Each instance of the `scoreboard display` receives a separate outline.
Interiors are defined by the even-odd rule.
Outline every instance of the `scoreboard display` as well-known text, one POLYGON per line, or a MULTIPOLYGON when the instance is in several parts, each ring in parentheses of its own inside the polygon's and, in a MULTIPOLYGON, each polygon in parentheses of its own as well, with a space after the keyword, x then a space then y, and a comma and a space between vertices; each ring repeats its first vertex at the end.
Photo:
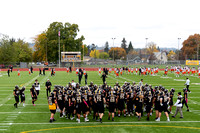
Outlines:
POLYGON ((61 62, 81 62, 81 52, 61 52, 61 62))

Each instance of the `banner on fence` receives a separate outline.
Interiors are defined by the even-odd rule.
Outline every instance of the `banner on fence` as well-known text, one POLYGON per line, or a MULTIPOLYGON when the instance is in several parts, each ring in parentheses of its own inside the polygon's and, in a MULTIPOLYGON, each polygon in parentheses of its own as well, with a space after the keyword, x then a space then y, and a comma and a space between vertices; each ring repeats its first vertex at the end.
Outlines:
POLYGON ((186 60, 186 65, 200 65, 200 61, 196 60, 186 60))

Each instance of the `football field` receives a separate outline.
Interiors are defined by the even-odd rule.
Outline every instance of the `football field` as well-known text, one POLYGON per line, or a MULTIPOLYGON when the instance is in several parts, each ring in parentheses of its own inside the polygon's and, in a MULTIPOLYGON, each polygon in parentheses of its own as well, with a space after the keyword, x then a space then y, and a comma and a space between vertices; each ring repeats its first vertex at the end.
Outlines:
MULTIPOLYGON (((103 120, 103 124, 92 120, 92 115, 88 116, 90 121, 86 123, 82 117, 80 125, 74 120, 68 120, 64 118, 59 118, 59 113, 56 113, 55 116, 56 121, 53 123, 49 123, 50 113, 46 96, 45 82, 49 79, 53 85, 60 85, 65 86, 73 80, 78 81, 78 77, 76 76, 75 72, 67 74, 65 71, 56 71, 56 76, 50 77, 50 71, 46 71, 46 76, 39 76, 39 71, 34 71, 30 77, 27 71, 21 72, 21 76, 17 76, 17 71, 12 72, 10 77, 8 77, 6 72, 1 72, 0 75, 0 132, 11 133, 52 133, 75 132, 81 133, 88 132, 104 132, 102 133, 110 132, 142 132, 155 133, 159 132, 166 133, 176 133, 174 132, 189 133, 200 132, 200 80, 197 76, 188 76, 191 82, 190 87, 191 93, 189 93, 188 103, 190 112, 186 112, 186 108, 184 105, 183 111, 184 119, 179 119, 180 115, 179 113, 175 119, 170 116, 170 122, 166 122, 166 117, 163 112, 160 123, 155 121, 155 113, 150 117, 150 121, 146 121, 146 116, 143 116, 139 122, 136 116, 125 117, 123 116, 119 117, 115 117, 115 121, 108 120, 108 112, 106 108, 105 113, 103 120), (26 87, 25 96, 26 94, 26 106, 19 105, 17 109, 13 105, 15 101, 13 94, 13 92, 15 85, 19 85, 21 90, 22 85, 26 87), (35 102, 36 106, 32 106, 31 99, 30 90, 31 86, 35 81, 37 78, 41 86, 40 94, 37 101, 35 102)), ((161 85, 168 89, 175 88, 174 103, 176 102, 177 94, 179 91, 183 93, 182 91, 184 87, 186 76, 175 77, 173 73, 168 72, 168 76, 163 76, 164 71, 160 71, 157 76, 149 76, 129 75, 125 74, 117 78, 112 72, 106 80, 108 85, 113 86, 117 81, 121 86, 125 81, 130 82, 136 81, 134 82, 138 83, 142 77, 145 83, 151 84, 153 87, 161 85)), ((97 71, 88 71, 88 84, 92 81, 98 85, 102 84, 102 80, 99 75, 97 71)), ((82 85, 84 85, 84 77, 82 80, 82 85)), ((173 114, 175 111, 176 107, 173 107, 173 114)))

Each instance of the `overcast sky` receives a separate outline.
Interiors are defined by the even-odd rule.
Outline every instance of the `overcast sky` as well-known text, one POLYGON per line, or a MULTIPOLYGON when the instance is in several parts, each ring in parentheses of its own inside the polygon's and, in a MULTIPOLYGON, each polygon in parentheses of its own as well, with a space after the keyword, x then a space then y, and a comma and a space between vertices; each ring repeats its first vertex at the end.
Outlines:
POLYGON ((6 34, 11 37, 23 39, 28 42, 33 42, 33 37, 40 33, 48 28, 49 24, 56 21, 61 22, 69 22, 78 24, 80 29, 79 36, 83 34, 85 38, 84 43, 88 45, 93 43, 99 46, 103 46, 107 40, 110 46, 113 46, 113 42, 111 38, 116 38, 114 42, 115 46, 120 46, 124 36, 127 41, 127 45, 131 41, 134 47, 137 48, 145 47, 146 42, 145 38, 148 38, 148 42, 154 41, 159 47, 171 47, 178 48, 178 38, 181 37, 181 43, 191 35, 200 32, 200 7, 199 9, 200 1, 198 0, 0 0, 0 33, 6 34))

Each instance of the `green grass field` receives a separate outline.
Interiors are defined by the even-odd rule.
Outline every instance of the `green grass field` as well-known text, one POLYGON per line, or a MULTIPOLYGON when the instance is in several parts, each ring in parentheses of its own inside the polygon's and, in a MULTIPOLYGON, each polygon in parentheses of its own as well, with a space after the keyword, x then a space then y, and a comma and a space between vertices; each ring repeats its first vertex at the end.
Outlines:
MULTIPOLYGON (((129 117, 116 117, 114 122, 106 120, 108 113, 106 109, 102 124, 98 122, 92 120, 92 116, 89 116, 90 122, 86 123, 84 122, 82 117, 80 125, 75 121, 67 120, 64 118, 59 118, 59 113, 56 113, 55 118, 57 121, 53 123, 49 123, 50 111, 49 112, 46 96, 46 92, 44 84, 49 78, 53 85, 61 85, 65 86, 67 83, 73 79, 77 82, 79 78, 74 74, 76 73, 68 74, 65 72, 57 71, 55 77, 50 77, 50 72, 46 72, 46 76, 38 76, 38 72, 34 72, 30 77, 27 72, 22 72, 20 77, 17 76, 17 72, 12 72, 10 77, 8 77, 6 72, 1 72, 0 77, 0 132, 11 133, 18 133, 22 132, 26 133, 33 132, 50 133, 73 132, 105 132, 144 132, 153 133, 160 132, 165 133, 176 132, 189 133, 200 132, 200 90, 200 85, 192 83, 200 83, 200 79, 195 76, 189 76, 191 82, 190 89, 193 92, 189 94, 188 104, 191 112, 186 112, 186 107, 183 108, 183 112, 184 118, 180 120, 179 113, 175 119, 170 117, 171 122, 166 122, 166 118, 163 113, 161 118, 161 122, 155 122, 155 113, 151 116, 150 121, 146 121, 146 117, 144 115, 139 122, 135 116, 129 117), (13 104, 15 102, 13 94, 13 90, 15 85, 26 86, 26 107, 21 106, 20 104, 18 108, 14 108, 13 104), (29 90, 35 79, 37 79, 41 85, 41 90, 35 107, 31 103, 31 98, 29 90)), ((124 81, 130 82, 134 81, 139 82, 142 77, 145 83, 151 84, 154 86, 162 85, 168 89, 172 88, 172 87, 176 89, 176 94, 184 88, 185 78, 187 77, 181 77, 177 78, 169 72, 168 77, 163 78, 163 72, 161 72, 156 76, 145 76, 127 75, 125 74, 121 77, 117 78, 112 74, 108 76, 107 81, 108 85, 113 86, 117 80, 121 86, 124 81)), ((99 72, 88 72, 88 82, 92 81, 98 85, 103 83, 99 75, 97 73, 99 72)), ((175 94, 174 103, 176 100, 176 95, 175 94)), ((173 106, 173 113, 175 109, 173 106)), ((84 82, 82 80, 82 85, 84 82)))

